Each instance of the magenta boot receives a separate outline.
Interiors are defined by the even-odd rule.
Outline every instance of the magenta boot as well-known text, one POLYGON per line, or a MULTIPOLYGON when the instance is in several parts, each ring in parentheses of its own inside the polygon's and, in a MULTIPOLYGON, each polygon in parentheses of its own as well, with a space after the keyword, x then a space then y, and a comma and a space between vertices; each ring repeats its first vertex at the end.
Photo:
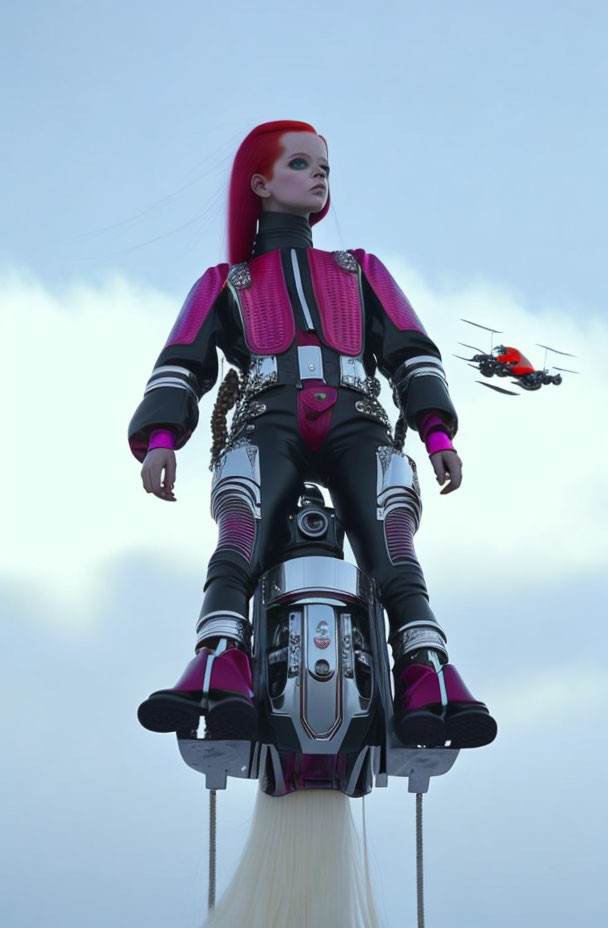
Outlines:
POLYGON ((452 748, 478 747, 492 742, 496 736, 497 725, 484 704, 474 699, 454 666, 448 663, 438 670, 422 664, 411 664, 402 671, 396 684, 394 725, 396 733, 405 746, 443 747, 448 740, 452 748))
POLYGON ((254 707, 251 672, 248 655, 235 647, 218 654, 212 649, 202 648, 188 665, 181 678, 172 689, 156 691, 139 706, 138 719, 143 726, 151 731, 189 733, 198 728, 201 714, 206 717, 206 737, 216 740, 250 740, 255 737, 256 723, 256 712, 254 707))

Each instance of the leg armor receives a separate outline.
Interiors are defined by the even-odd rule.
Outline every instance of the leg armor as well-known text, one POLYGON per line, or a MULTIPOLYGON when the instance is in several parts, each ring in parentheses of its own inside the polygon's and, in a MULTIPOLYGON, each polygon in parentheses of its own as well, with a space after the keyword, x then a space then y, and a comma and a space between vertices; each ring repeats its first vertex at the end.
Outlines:
POLYGON ((385 546, 392 566, 412 561, 418 563, 413 546, 413 536, 419 525, 422 511, 417 473, 412 459, 388 446, 380 446, 377 450, 377 519, 383 522, 385 546))
MULTIPOLYGON (((242 438, 228 451, 222 454, 214 468, 211 498, 211 513, 218 526, 218 540, 216 548, 209 561, 205 587, 206 593, 201 612, 201 621, 211 614, 247 616, 248 610, 248 598, 255 581, 254 575, 256 543, 258 547, 262 513, 261 494, 260 451, 258 446, 242 438)), ((237 641, 241 640, 238 634, 230 634, 237 641)), ((201 631, 200 622, 196 633, 201 631)))
POLYGON ((256 520, 261 519, 261 486, 259 456, 259 448, 243 439, 231 450, 222 455, 214 469, 211 499, 211 513, 218 526, 219 536, 216 554, 224 550, 234 551, 251 563, 256 536, 256 520))

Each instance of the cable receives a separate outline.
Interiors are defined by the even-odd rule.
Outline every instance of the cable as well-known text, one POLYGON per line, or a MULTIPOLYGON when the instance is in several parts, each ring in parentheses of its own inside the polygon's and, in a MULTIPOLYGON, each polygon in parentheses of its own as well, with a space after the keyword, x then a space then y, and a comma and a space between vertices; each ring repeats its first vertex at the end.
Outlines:
POLYGON ((423 826, 422 809, 423 793, 416 793, 416 873, 417 895, 417 924, 418 928, 424 928, 424 896, 423 873, 423 826))
POLYGON ((209 866, 208 889, 208 911, 212 910, 215 905, 216 879, 216 790, 209 790, 209 866))

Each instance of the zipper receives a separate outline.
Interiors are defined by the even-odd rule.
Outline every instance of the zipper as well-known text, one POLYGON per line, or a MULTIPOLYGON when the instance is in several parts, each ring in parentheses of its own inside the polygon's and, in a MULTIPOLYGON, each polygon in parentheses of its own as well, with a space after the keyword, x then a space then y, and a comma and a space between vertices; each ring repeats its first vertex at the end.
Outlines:
POLYGON ((295 249, 290 249, 292 266, 294 273, 295 283, 297 292, 308 330, 314 331, 314 325, 310 311, 304 293, 299 265, 297 257, 297 253, 295 249))

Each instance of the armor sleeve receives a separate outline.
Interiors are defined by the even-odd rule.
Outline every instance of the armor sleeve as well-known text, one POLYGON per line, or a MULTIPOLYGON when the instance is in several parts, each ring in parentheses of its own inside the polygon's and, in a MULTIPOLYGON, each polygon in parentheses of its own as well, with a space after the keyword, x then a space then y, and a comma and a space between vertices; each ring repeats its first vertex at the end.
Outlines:
POLYGON ((362 291, 366 321, 366 347, 373 352, 379 369, 391 382, 407 425, 418 431, 424 415, 434 410, 442 417, 451 437, 455 435, 458 425, 457 414, 449 395, 439 350, 429 337, 407 298, 381 261, 376 257, 361 250, 354 250, 354 255, 361 267, 362 291))
POLYGON ((210 269, 194 284, 174 325, 167 342, 158 358, 146 386, 143 399, 137 408, 129 425, 128 435, 131 452, 142 462, 146 454, 151 433, 159 429, 170 429, 176 436, 176 450, 184 446, 198 424, 198 402, 216 383, 218 372, 217 346, 222 347, 224 342, 223 331, 224 304, 230 299, 225 283, 229 265, 220 265, 210 269))

